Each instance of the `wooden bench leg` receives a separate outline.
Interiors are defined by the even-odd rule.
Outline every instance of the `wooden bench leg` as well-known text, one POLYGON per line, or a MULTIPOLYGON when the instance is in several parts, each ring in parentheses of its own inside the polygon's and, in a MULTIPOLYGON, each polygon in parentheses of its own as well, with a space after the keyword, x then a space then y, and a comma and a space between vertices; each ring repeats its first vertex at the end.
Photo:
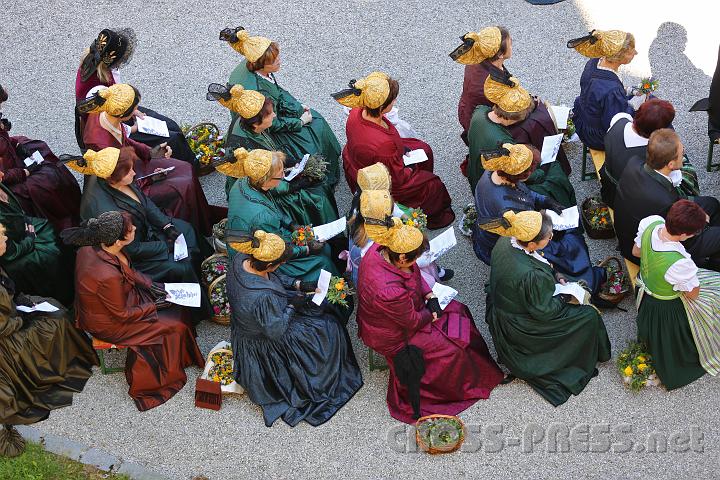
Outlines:
POLYGON ((593 180, 596 176, 594 169, 594 167, 592 171, 588 171, 588 165, 587 167, 589 151, 587 147, 583 143, 582 154, 582 164, 581 177, 581 181, 593 180))
POLYGON ((106 363, 105 354, 105 349, 96 350, 100 361, 100 370, 103 375, 121 372, 124 371, 124 367, 108 367, 106 363))
POLYGON ((387 364, 378 362, 375 357, 375 351, 368 347, 369 367, 370 371, 379 370, 381 371, 389 368, 387 364))
POLYGON ((714 149, 714 142, 711 140, 709 143, 708 151, 708 155, 706 168, 707 172, 710 172, 716 169, 720 169, 720 163, 713 163, 712 161, 714 149))

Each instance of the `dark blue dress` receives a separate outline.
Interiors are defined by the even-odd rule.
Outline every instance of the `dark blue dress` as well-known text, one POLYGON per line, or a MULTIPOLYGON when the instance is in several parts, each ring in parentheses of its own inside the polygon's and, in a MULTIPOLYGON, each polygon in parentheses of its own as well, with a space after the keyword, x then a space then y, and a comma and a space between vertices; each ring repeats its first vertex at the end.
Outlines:
POLYGON ((292 427, 304 420, 315 427, 325 423, 362 387, 363 381, 348 334, 339 317, 331 313, 329 308, 316 307, 313 303, 296 311, 287 302, 296 293, 290 290, 294 279, 275 272, 269 274, 269 279, 245 271, 242 265, 247 255, 238 253, 234 257, 232 267, 227 278, 227 292, 231 307, 231 341, 234 354, 234 373, 236 381, 245 389, 250 399, 263 409, 265 423, 269 428, 279 417, 292 427))
POLYGON ((604 150, 604 138, 610 126, 610 121, 616 113, 625 112, 633 116, 636 110, 627 102, 629 98, 619 77, 614 72, 598 68, 599 59, 590 59, 587 63, 580 79, 581 94, 575 100, 573 111, 573 120, 579 138, 587 147, 598 150, 604 150))
MULTIPOLYGON (((491 253, 500 235, 480 229, 478 225, 500 217, 507 209, 516 212, 542 209, 547 197, 531 190, 522 182, 513 187, 493 183, 491 177, 492 172, 486 170, 478 183, 475 195, 475 202, 478 218, 472 229, 473 247, 476 255, 489 266, 491 253)), ((597 291, 605 277, 604 268, 592 266, 583 233, 579 228, 562 231, 554 231, 553 238, 542 252, 544 256, 554 267, 556 271, 577 280, 585 280, 593 293, 597 291)))

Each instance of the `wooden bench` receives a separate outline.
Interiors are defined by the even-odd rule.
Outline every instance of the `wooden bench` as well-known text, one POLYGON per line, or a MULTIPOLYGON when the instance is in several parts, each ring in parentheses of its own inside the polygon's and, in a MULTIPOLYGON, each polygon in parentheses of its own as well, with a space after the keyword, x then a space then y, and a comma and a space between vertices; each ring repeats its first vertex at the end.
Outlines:
POLYGON ((605 161, 605 152, 588 148, 583 144, 582 159, 582 176, 581 180, 584 181, 592 179, 594 174, 588 170, 587 163, 588 150, 593 163, 595 171, 595 177, 600 181, 600 176, 599 172, 605 161))
POLYGON ((631 281, 633 287, 637 286, 636 285, 636 278, 640 270, 639 266, 633 262, 627 259, 624 259, 626 267, 627 273, 631 281))
POLYGON ((110 350, 119 350, 127 348, 127 347, 119 345, 115 345, 92 337, 92 346, 96 351, 100 360, 100 370, 103 375, 113 373, 124 371, 124 367, 107 367, 105 360, 105 351, 110 350))
POLYGON ((374 349, 368 348, 369 365, 369 369, 371 372, 375 370, 379 370, 380 371, 389 369, 389 367, 386 362, 382 362, 375 356, 379 357, 381 356, 372 350, 374 349))

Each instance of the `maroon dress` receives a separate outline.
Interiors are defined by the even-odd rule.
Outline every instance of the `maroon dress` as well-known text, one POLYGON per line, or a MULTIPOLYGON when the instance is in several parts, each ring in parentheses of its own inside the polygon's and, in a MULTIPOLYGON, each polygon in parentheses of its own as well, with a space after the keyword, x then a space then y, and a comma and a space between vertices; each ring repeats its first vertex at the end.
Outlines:
POLYGON ((343 152, 343 165, 345 177, 352 192, 357 190, 357 172, 361 169, 379 162, 388 168, 392 181, 392 197, 399 203, 412 208, 421 208, 428 217, 428 228, 435 229, 449 225, 454 220, 455 216, 451 208, 451 199, 441 179, 433 173, 433 152, 429 145, 418 139, 401 137, 394 126, 383 116, 388 129, 362 118, 362 108, 351 109, 346 126, 347 142, 343 152), (403 155, 409 150, 423 149, 428 156, 428 160, 410 167, 404 166, 403 155))
MULTIPOLYGON (((458 118, 463 130, 461 137, 466 144, 468 145, 467 136, 473 112, 477 106, 484 105, 492 107, 493 104, 487 99, 484 93, 484 83, 491 70, 501 71, 497 67, 492 64, 488 59, 478 64, 465 66, 463 88, 458 107, 458 118)), ((507 71, 503 66, 503 71, 507 71)))
POLYGON ((31 216, 45 218, 52 224, 56 232, 78 225, 80 221, 79 210, 81 195, 80 188, 76 179, 64 165, 57 165, 58 159, 44 142, 20 136, 11 138, 6 130, 0 128, 0 169, 4 174, 3 183, 8 186, 20 203, 24 212, 31 216), (24 158, 19 158, 16 152, 18 144, 23 145, 28 154, 38 151, 44 159, 39 168, 27 176, 25 172, 24 158))
POLYGON ((103 128, 99 119, 100 114, 90 114, 87 118, 83 133, 83 139, 86 147, 97 151, 109 147, 120 148, 124 146, 130 146, 134 148, 136 154, 142 161, 135 164, 134 169, 138 177, 152 173, 157 168, 176 167, 166 178, 143 187, 143 192, 151 198, 157 206, 169 216, 188 221, 201 233, 206 236, 211 234, 212 225, 227 216, 227 208, 209 205, 201 186, 191 164, 171 158, 151 158, 150 153, 151 149, 146 145, 135 141, 128 137, 123 127, 122 142, 118 142, 115 136, 103 128))
POLYGON ((425 296, 432 291, 422 279, 419 268, 414 264, 410 273, 399 270, 384 259, 377 245, 373 245, 361 261, 358 285, 359 306, 357 316, 359 336, 366 345, 386 357, 390 366, 390 373, 387 400, 390 413, 394 418, 407 423, 414 423, 413 414, 406 387, 397 380, 391 358, 405 346, 406 341, 422 350, 425 364, 425 372, 420 383, 420 406, 422 415, 435 414, 457 415, 481 399, 486 399, 503 378, 503 374, 491 356, 466 306, 456 301, 451 302, 436 321, 432 323, 432 315, 425 305, 425 296))
POLYGON ((166 402, 185 385, 187 379, 184 369, 193 365, 204 367, 204 359, 195 340, 195 333, 189 322, 189 313, 186 308, 175 307, 158 310, 149 293, 152 280, 147 276, 133 269, 99 247, 86 246, 78 250, 76 268, 76 291, 75 310, 77 326, 87 331, 95 338, 114 344, 129 347, 125 368, 126 378, 130 386, 129 393, 140 411, 151 409, 166 402))

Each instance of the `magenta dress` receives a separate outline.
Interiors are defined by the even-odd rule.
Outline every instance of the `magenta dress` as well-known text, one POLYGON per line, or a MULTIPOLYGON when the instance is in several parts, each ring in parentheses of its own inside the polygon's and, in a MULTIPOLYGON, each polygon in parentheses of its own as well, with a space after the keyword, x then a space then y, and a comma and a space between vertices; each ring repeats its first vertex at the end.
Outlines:
POLYGON ((359 306, 357 316, 359 336, 366 345, 387 358, 390 369, 387 402, 391 416, 406 423, 414 423, 413 414, 406 387, 397 380, 391 359, 407 342, 423 350, 425 370, 420 387, 421 415, 436 414, 455 415, 465 410, 480 399, 486 399, 503 378, 503 374, 489 353, 485 342, 476 327, 469 309, 460 302, 452 301, 437 321, 433 322, 431 313, 425 306, 424 296, 432 291, 421 277, 420 269, 414 264, 412 272, 403 272, 386 261, 374 244, 362 259, 358 284, 359 306))

